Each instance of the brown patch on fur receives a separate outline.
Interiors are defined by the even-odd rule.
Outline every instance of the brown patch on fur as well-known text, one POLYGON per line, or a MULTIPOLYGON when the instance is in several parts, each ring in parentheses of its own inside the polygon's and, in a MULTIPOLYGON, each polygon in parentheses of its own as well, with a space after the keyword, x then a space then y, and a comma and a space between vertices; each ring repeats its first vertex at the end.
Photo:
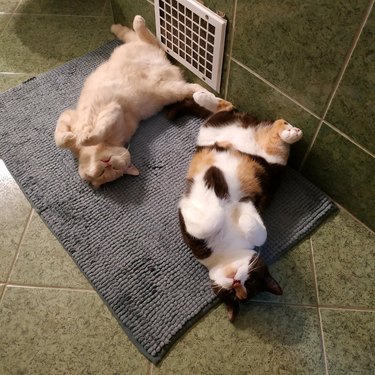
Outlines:
POLYGON ((233 109, 230 111, 220 111, 214 114, 210 117, 208 119, 204 125, 202 126, 207 127, 220 127, 231 122, 233 122, 233 119, 237 117, 233 109))
POLYGON ((233 148, 233 146, 231 142, 223 141, 221 142, 216 142, 215 145, 219 146, 221 148, 226 148, 224 149, 233 148))
POLYGON ((215 160, 214 155, 212 152, 212 149, 203 147, 199 148, 197 148, 195 153, 193 156, 187 175, 187 179, 193 179, 196 174, 213 165, 215 160))
POLYGON ((255 117, 247 113, 239 113, 237 116, 241 123, 241 127, 243 128, 256 127, 259 123, 258 119, 255 117))
POLYGON ((220 99, 218 104, 217 111, 230 111, 234 109, 234 108, 233 104, 225 100, 221 99, 220 99))
POLYGON ((243 198, 247 201, 249 200, 254 201, 256 196, 262 193, 261 185, 258 176, 265 172, 263 167, 258 163, 250 156, 242 153, 237 152, 240 159, 237 169, 238 179, 239 177, 241 191, 243 195, 242 199, 243 198))
POLYGON ((227 199, 229 196, 229 190, 227 182, 223 173, 220 169, 214 166, 211 166, 206 172, 204 176, 204 178, 205 184, 208 189, 213 189, 216 195, 219 199, 227 199))
POLYGON ((236 295, 236 298, 239 300, 245 300, 247 297, 247 292, 245 288, 241 284, 235 287, 234 287, 236 295))
POLYGON ((210 248, 208 248, 205 241, 201 239, 198 239, 192 236, 187 232, 185 222, 182 214, 180 208, 179 210, 179 220, 181 231, 183 238, 184 241, 191 250, 196 258, 199 259, 203 259, 208 258, 211 254, 212 252, 210 248))
POLYGON ((187 197, 190 193, 192 188, 192 187, 194 183, 194 179, 190 178, 191 179, 186 179, 186 182, 185 193, 187 197))
POLYGON ((169 105, 164 108, 164 113, 169 120, 173 120, 184 115, 193 115, 205 119, 209 117, 213 113, 205 108, 200 106, 196 103, 192 97, 179 102, 169 105))
POLYGON ((280 133, 288 124, 285 120, 279 119, 281 120, 277 120, 272 124, 265 123, 264 125, 260 124, 256 130, 255 135, 255 139, 259 144, 268 154, 273 155, 277 155, 281 157, 286 164, 289 156, 289 152, 290 146, 281 139, 279 135, 280 133))

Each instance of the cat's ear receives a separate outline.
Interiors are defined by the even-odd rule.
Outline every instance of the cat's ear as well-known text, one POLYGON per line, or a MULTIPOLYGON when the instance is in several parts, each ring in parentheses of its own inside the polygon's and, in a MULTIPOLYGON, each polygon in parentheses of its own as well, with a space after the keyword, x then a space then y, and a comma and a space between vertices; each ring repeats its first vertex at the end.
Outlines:
POLYGON ((271 275, 267 275, 265 279, 265 289, 266 291, 276 295, 282 295, 283 293, 282 289, 275 279, 273 279, 271 275))
POLYGON ((131 162, 130 164, 125 171, 124 174, 126 174, 134 176, 138 176, 139 175, 139 171, 131 162))

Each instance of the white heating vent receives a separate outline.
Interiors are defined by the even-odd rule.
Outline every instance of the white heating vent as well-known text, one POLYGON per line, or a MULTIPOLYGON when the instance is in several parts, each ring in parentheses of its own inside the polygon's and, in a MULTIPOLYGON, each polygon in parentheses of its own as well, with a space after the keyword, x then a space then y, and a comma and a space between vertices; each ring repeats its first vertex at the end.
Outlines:
POLYGON ((213 12, 201 4, 194 0, 155 0, 155 15, 157 36, 166 52, 180 62, 216 91, 220 91, 220 86, 223 56, 226 25, 226 20, 213 12))

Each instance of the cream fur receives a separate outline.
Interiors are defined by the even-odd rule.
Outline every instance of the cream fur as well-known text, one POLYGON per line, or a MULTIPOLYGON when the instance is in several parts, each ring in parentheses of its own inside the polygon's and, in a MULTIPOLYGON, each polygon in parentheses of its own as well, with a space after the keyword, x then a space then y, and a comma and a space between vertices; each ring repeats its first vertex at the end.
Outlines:
POLYGON ((140 16, 135 16, 133 23, 133 30, 119 25, 113 25, 111 31, 120 39, 127 43, 116 48, 108 61, 99 66, 85 81, 76 109, 70 109, 62 113, 57 123, 55 134, 55 141, 58 147, 70 149, 79 160, 79 173, 82 178, 97 187, 107 182, 115 180, 124 174, 138 175, 138 170, 132 165, 129 152, 124 146, 131 138, 137 129, 139 122, 157 113, 166 105, 191 97, 197 91, 207 91, 199 85, 187 83, 184 79, 179 68, 171 64, 152 33, 146 28, 144 19, 140 16))

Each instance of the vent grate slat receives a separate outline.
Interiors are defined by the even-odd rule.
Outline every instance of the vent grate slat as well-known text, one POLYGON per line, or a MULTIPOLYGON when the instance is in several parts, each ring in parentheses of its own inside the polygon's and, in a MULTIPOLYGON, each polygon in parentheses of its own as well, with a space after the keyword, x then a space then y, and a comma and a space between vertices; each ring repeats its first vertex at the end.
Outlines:
POLYGON ((226 20, 216 14, 196 1, 192 0, 155 0, 155 16, 157 36, 166 52, 195 74, 216 91, 220 91, 220 86, 226 25, 226 20))

